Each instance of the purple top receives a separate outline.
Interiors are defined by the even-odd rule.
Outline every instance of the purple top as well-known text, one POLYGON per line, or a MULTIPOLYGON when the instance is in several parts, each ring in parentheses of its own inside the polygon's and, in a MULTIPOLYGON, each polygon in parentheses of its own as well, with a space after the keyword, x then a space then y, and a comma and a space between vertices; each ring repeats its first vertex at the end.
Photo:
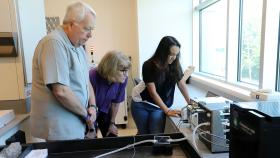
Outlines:
POLYGON ((93 87, 96 98, 96 104, 100 111, 105 112, 103 113, 108 113, 111 108, 111 103, 119 103, 124 101, 125 99, 125 90, 127 83, 128 78, 127 77, 124 83, 115 83, 109 84, 108 81, 101 77, 96 70, 97 69, 91 69, 89 73, 89 75, 90 81, 93 87))

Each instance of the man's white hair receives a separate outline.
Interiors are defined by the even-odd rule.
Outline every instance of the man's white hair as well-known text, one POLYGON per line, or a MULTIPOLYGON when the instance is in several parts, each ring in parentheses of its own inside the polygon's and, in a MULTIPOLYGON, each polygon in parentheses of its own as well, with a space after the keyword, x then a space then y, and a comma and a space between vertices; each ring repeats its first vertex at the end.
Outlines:
POLYGON ((92 7, 87 4, 83 2, 79 1, 80 2, 75 2, 70 4, 67 8, 65 16, 63 20, 63 24, 66 24, 72 22, 81 22, 85 17, 87 13, 91 13, 94 16, 96 16, 96 13, 92 7))

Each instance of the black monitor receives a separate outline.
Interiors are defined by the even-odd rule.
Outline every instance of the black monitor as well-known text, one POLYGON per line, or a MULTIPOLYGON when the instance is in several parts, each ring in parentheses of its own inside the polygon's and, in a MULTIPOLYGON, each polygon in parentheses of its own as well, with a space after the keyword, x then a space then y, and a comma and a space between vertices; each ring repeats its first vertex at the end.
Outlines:
POLYGON ((280 145, 280 102, 276 101, 263 101, 259 102, 249 102, 235 103, 231 104, 230 113, 231 114, 230 121, 230 149, 229 153, 230 158, 252 157, 253 158, 274 158, 277 154, 279 157, 280 153, 279 147, 280 145))

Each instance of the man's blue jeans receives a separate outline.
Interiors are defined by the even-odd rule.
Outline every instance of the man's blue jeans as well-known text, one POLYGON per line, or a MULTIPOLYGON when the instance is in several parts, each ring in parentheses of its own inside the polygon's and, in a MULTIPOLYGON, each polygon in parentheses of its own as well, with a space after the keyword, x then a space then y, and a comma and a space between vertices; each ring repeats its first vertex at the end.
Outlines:
POLYGON ((146 103, 140 102, 134 102, 132 99, 131 106, 131 112, 136 125, 138 130, 138 134, 149 134, 164 133, 166 118, 165 113, 159 108, 153 106, 146 103))

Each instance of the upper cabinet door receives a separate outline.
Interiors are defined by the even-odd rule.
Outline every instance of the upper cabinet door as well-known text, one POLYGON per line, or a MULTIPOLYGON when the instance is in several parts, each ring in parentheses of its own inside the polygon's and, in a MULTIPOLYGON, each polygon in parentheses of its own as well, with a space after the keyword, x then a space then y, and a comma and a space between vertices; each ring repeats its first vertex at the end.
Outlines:
POLYGON ((10 9, 9 0, 1 0, 0 3, 0 32, 12 32, 12 26, 11 16, 10 12, 11 13, 10 9))

